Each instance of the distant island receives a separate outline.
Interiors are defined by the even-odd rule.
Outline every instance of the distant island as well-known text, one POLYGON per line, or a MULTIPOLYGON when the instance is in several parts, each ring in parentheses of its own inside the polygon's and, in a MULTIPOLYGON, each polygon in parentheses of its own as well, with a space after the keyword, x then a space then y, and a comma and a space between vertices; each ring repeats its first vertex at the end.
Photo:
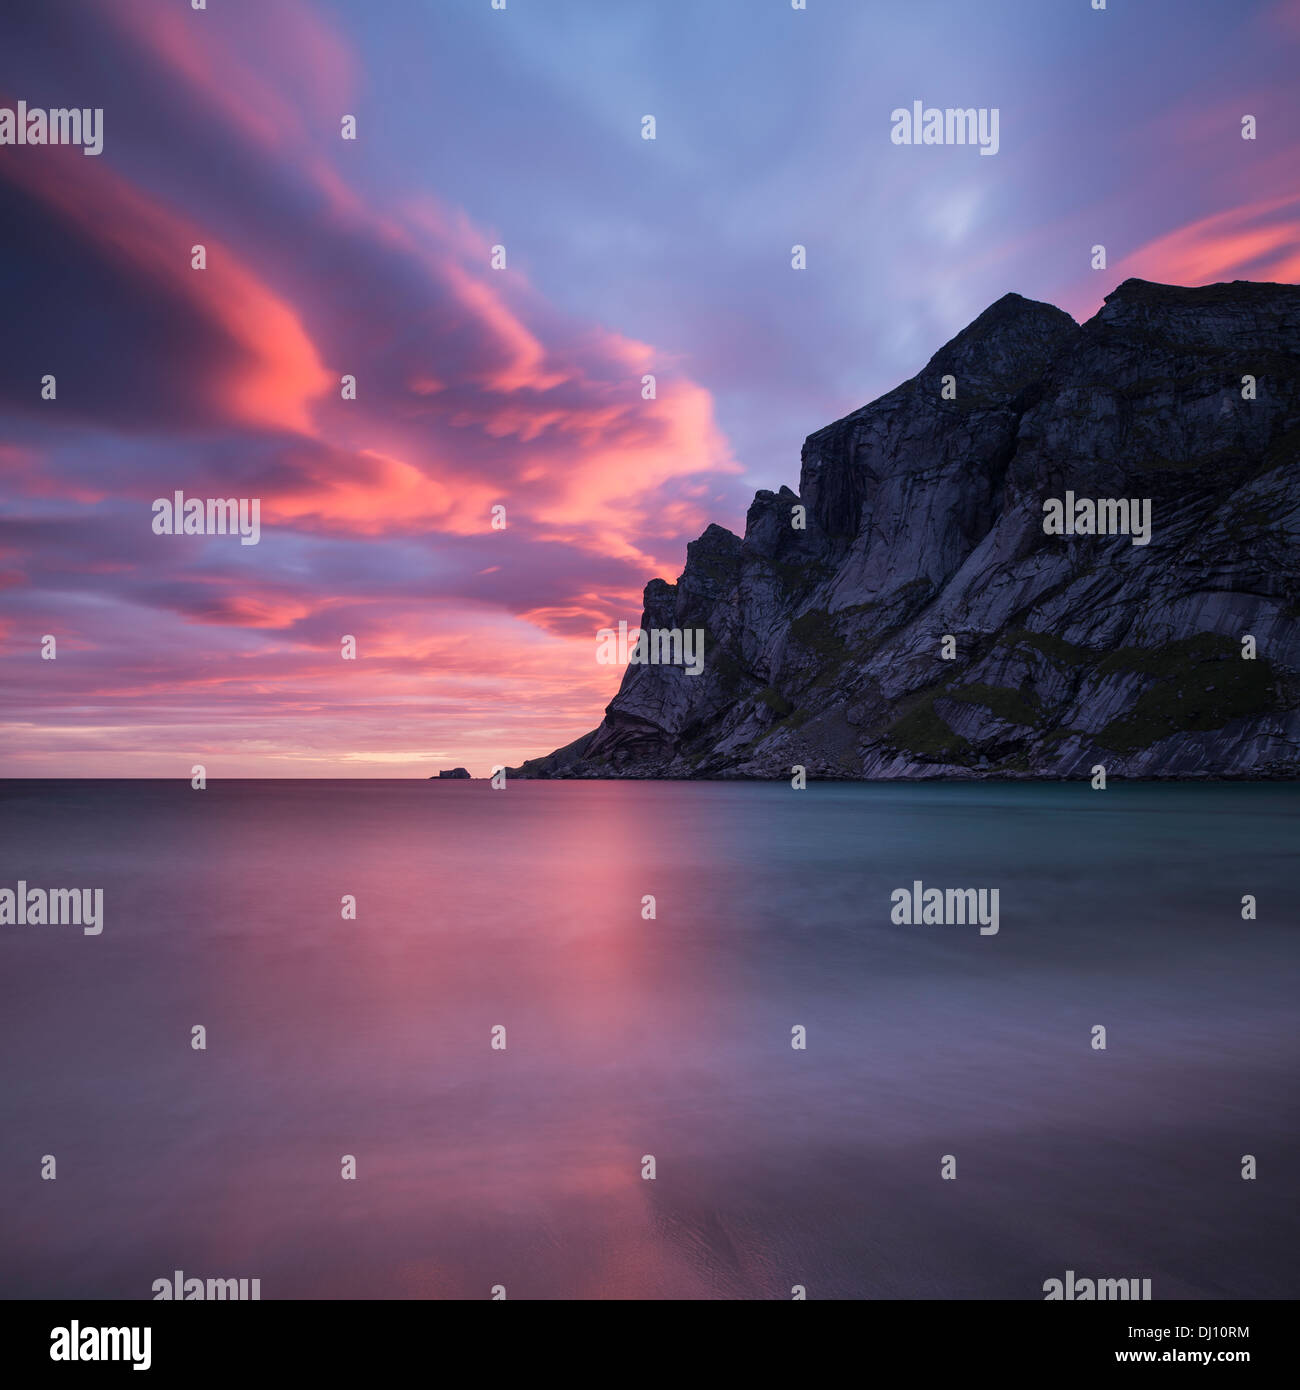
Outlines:
POLYGON ((427 780, 456 779, 471 779, 470 773, 464 767, 457 767, 452 769, 439 771, 436 776, 432 776, 427 780))
POLYGON ((1243 281, 1186 289, 1127 279, 1082 326, 1058 308, 1008 293, 941 349, 915 378, 805 440, 799 491, 757 492, 741 538, 714 524, 691 544, 677 584, 653 578, 644 590, 643 630, 703 630, 704 671, 693 679, 674 664, 631 664, 599 727, 566 747, 507 771, 514 778, 788 778, 796 765, 818 778, 1085 778, 1097 763, 1121 778, 1295 778, 1300 761, 1300 287, 1243 281))

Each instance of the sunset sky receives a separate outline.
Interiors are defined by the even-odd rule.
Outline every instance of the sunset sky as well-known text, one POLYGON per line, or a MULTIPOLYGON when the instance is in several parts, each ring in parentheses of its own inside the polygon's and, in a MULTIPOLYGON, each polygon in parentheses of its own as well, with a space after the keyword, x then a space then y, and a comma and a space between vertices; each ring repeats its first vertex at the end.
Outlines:
POLYGON ((201 761, 211 777, 423 776, 460 763, 477 775, 548 752, 595 726, 622 673, 594 661, 596 629, 639 617, 644 582, 680 573, 687 543, 712 520, 738 531, 755 488, 796 485, 802 438, 904 380, 990 303, 1011 289, 1085 317, 1128 275, 1191 285, 1236 278, 1300 281, 1300 0, 1056 0, 811 0, 801 13, 784 0, 508 0, 320 0, 120 0, 98 3, 7 5, 0 23, 0 106, 104 108, 104 150, 0 146, 0 775, 185 777, 201 761), (913 103, 1000 108, 1000 151, 892 145, 890 111, 913 103), (261 498, 262 540, 153 535, 151 502, 180 489, 188 496, 261 498), (1089 268, 1094 243, 1108 247, 1108 270, 1089 268), (342 374, 357 377, 357 400, 339 399, 342 374), (342 635, 356 636, 358 660, 341 660, 342 635), (642 400, 642 374, 657 376, 657 400, 642 400), (1242 115, 1257 117, 1258 139, 1240 138, 1242 115), (807 270, 791 269, 793 244, 807 246, 807 270), (40 399, 44 374, 57 377, 57 400, 40 399), (57 660, 40 659, 45 634, 57 637, 57 660))

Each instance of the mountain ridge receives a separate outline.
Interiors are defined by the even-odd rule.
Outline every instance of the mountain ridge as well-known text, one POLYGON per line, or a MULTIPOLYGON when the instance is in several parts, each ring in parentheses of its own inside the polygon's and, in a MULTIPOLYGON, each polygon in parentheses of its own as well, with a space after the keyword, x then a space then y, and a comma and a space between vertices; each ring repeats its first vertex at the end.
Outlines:
POLYGON ((743 538, 713 523, 692 543, 676 584, 653 578, 645 587, 642 629, 703 628, 706 669, 696 678, 674 665, 630 665, 599 727, 563 748, 507 772, 516 777, 786 778, 797 765, 814 778, 1081 777, 1099 763, 1117 777, 1295 777, 1300 760, 1300 287, 1241 280, 1191 289, 1129 278, 1081 325, 1059 308, 1009 292, 993 303, 899 387, 806 437, 797 492, 759 490, 748 510, 743 538), (1152 522, 1149 546, 1126 535, 1047 535, 1044 503, 1068 497, 1145 501, 1152 522))

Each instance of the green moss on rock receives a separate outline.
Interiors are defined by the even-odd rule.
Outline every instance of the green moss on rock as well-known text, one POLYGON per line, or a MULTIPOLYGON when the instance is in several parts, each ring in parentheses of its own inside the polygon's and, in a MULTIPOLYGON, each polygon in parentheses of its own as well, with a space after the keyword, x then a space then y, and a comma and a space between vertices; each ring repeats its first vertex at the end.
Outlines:
POLYGON ((970 751, 970 743, 950 727, 934 709, 935 699, 944 691, 930 691, 905 714, 887 728, 884 737, 891 745, 903 751, 930 757, 946 757, 952 760, 960 760, 970 751))
POLYGON ((826 659, 843 660, 846 654, 846 645, 827 610, 810 610, 792 622, 790 628, 791 638, 810 651, 826 659))
POLYGON ((1041 700, 1031 691, 1028 697, 1018 690, 979 683, 972 684, 942 692, 943 698, 965 703, 977 704, 986 707, 998 718, 1008 723, 1020 725, 1034 725, 1041 715, 1041 700))
POLYGON ((1020 628, 1006 631, 997 637, 997 645, 1026 646, 1036 650, 1059 666, 1069 668, 1087 665, 1095 656, 1086 648, 1074 645, 1052 634, 1020 628))
POLYGON ((1263 716, 1274 706, 1275 672, 1264 659, 1243 660, 1237 642, 1218 634, 1200 634, 1195 637, 1150 650, 1122 649, 1099 663, 1099 671, 1135 671, 1154 677, 1124 717, 1112 721, 1096 736, 1103 746, 1130 753, 1176 733, 1218 730, 1234 719, 1263 716))
POLYGON ((769 686, 758 692, 756 698, 779 716, 783 718, 791 713, 795 707, 773 686, 769 686))

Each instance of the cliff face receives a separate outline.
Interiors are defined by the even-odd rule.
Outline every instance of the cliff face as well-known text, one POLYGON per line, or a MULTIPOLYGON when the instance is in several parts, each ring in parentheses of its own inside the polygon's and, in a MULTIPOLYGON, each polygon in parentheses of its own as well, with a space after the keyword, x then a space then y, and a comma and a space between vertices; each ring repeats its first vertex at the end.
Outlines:
POLYGON ((748 511, 744 540, 714 525, 692 544, 678 584, 649 582, 641 627, 705 630, 704 673, 692 678, 676 665, 631 665, 599 728, 565 748, 512 771, 520 777, 789 777, 795 764, 818 778, 1083 777, 1099 762, 1114 776, 1295 776, 1300 769, 1300 287, 1242 282, 1187 289, 1126 280, 1082 327, 1058 309, 1008 294, 944 347, 912 381, 806 439, 798 493, 760 491, 748 511), (1142 546, 1129 535, 1047 535, 1044 502, 1074 498, 1150 500, 1151 542, 1142 546), (1256 399, 1243 399, 1244 376, 1256 378, 1256 399), (1255 638, 1257 658, 1242 659, 1245 636, 1255 638), (953 377, 956 398, 944 400, 944 377, 953 377))

